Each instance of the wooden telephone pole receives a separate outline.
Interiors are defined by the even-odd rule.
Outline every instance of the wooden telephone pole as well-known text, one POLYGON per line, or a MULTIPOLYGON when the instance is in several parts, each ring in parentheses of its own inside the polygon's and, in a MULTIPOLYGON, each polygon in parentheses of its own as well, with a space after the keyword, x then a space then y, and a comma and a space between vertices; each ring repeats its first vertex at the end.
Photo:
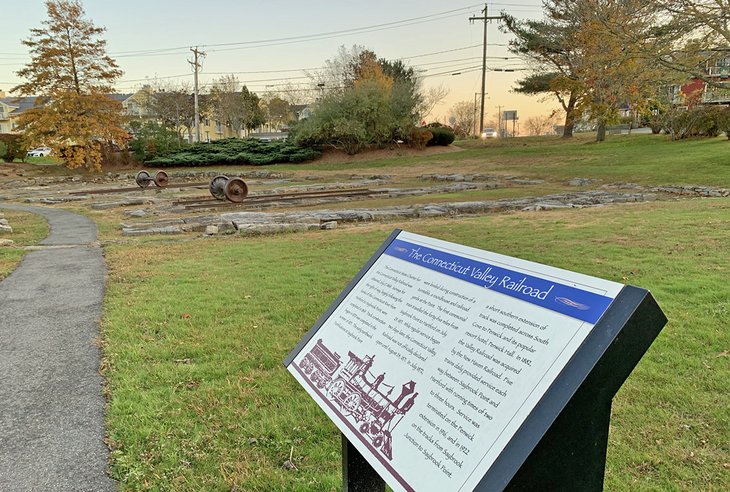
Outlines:
POLYGON ((484 128, 484 115, 485 99, 486 77, 486 65, 487 43, 487 22, 493 20, 498 20, 502 18, 502 16, 488 16, 488 7, 486 3, 482 11, 484 15, 481 17, 470 17, 468 21, 473 22, 477 20, 483 20, 484 24, 483 45, 482 75, 481 90, 481 109, 479 133, 480 137, 484 128))
POLYGON ((202 60, 205 56, 205 52, 200 51, 197 47, 195 48, 190 48, 194 55, 194 59, 187 61, 193 66, 194 74, 194 116, 196 132, 196 142, 200 142, 201 140, 200 120, 199 109, 199 89, 198 76, 199 72, 202 67, 202 60))

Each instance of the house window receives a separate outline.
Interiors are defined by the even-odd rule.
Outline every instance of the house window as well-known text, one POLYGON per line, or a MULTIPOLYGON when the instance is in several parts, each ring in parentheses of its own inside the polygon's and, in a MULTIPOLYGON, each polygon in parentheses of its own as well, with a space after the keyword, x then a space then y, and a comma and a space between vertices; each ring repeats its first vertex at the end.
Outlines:
POLYGON ((219 133, 223 133, 221 122, 218 120, 215 121, 216 127, 216 132, 219 133))
POLYGON ((206 126, 210 126, 210 122, 208 118, 205 118, 204 121, 204 125, 206 126))

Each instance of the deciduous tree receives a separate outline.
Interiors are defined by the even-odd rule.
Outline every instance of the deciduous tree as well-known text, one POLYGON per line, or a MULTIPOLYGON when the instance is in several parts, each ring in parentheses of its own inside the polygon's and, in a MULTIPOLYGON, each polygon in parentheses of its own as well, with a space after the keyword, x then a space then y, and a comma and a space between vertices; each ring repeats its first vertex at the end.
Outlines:
MULTIPOLYGON (((195 111, 192 90, 188 84, 183 83, 179 85, 169 83, 167 84, 157 84, 154 88, 152 95, 148 100, 149 106, 147 110, 149 114, 158 119, 164 126, 173 130, 178 134, 178 140, 181 144, 185 133, 187 135, 187 140, 192 142, 192 134, 195 118, 195 111)), ((200 98, 201 107, 205 107, 208 99, 200 98)))
POLYGON ((536 116, 528 118, 523 126, 527 134, 531 136, 539 136, 543 135, 554 134, 553 130, 555 125, 556 119, 555 113, 541 116, 536 116))
POLYGON ((246 127, 247 113, 246 102, 240 89, 240 83, 235 75, 227 75, 213 81, 210 90, 210 109, 217 120, 230 127, 240 139, 242 131, 246 127))
POLYGON ((12 91, 22 95, 37 95, 36 105, 19 117, 18 124, 29 143, 51 146, 62 157, 69 168, 84 166, 92 170, 101 170, 102 143, 107 142, 123 145, 129 136, 124 129, 120 103, 108 96, 113 92, 112 84, 123 74, 114 61, 106 53, 106 42, 101 36, 105 30, 85 19, 83 7, 78 0, 48 0, 46 4, 48 19, 42 22, 43 27, 31 30, 31 37, 23 42, 30 50, 31 62, 16 74, 27 81, 15 87, 12 91))
POLYGON ((267 94, 261 103, 262 108, 261 109, 263 114, 265 115, 270 127, 277 127, 291 119, 290 104, 285 100, 272 94, 267 94))
POLYGON ((384 145, 392 141, 408 139, 411 129, 445 94, 445 90, 436 89, 431 95, 423 93, 420 82, 413 69, 398 61, 393 62, 379 58, 372 52, 355 45, 350 52, 341 46, 336 59, 325 62, 327 69, 322 72, 319 78, 313 77, 313 81, 326 81, 326 85, 314 109, 312 117, 297 124, 295 131, 297 142, 307 144, 328 144, 343 148, 349 153, 356 153, 365 145, 384 145))
POLYGON ((654 24, 653 13, 645 9, 643 0, 546 0, 544 4, 545 20, 520 22, 508 17, 506 23, 507 29, 515 34, 516 40, 512 42, 511 50, 522 55, 532 62, 533 74, 519 82, 517 91, 531 94, 552 93, 557 97, 566 113, 564 136, 570 136, 575 122, 584 112, 597 122, 598 129, 597 140, 604 140, 606 126, 618 118, 618 110, 623 104, 639 110, 667 81, 666 74, 639 53, 651 43, 649 34, 654 24), (634 44, 627 44, 623 38, 617 35, 617 26, 635 33, 642 33, 644 40, 637 39, 634 44))
POLYGON ((597 123, 597 141, 604 141, 606 126, 619 120, 619 107, 625 106, 634 111, 641 111, 668 81, 667 75, 664 70, 641 55, 642 41, 638 40, 635 44, 627 45, 611 26, 623 26, 635 32, 648 32, 653 24, 653 14, 644 10, 644 0, 579 0, 570 12, 578 18, 581 28, 575 35, 575 40, 581 51, 580 65, 576 69, 576 74, 585 88, 585 96, 582 100, 582 107, 597 123))
POLYGON ((533 72, 517 84, 516 92, 528 94, 552 94, 559 102, 565 112, 564 138, 572 137, 575 124, 581 115, 578 104, 584 93, 584 89, 575 72, 580 65, 582 56, 580 49, 574 37, 580 30, 580 20, 574 16, 567 15, 576 1, 547 0, 544 4, 545 15, 543 20, 537 21, 533 20, 521 21, 509 15, 504 16, 504 27, 516 37, 510 43, 510 51, 525 58, 533 72))
POLYGON ((450 117, 454 117, 454 124, 453 124, 455 133, 461 137, 466 137, 466 136, 474 133, 476 117, 477 112, 473 102, 467 101, 461 101, 452 106, 449 112, 450 117))
POLYGON ((635 14, 652 18, 651 29, 637 32, 629 26, 613 25, 612 30, 629 44, 636 47, 644 57, 667 69, 704 80, 709 84, 720 87, 726 87, 723 82, 710 76, 705 69, 706 64, 719 56, 730 56, 730 0, 644 0, 635 14))

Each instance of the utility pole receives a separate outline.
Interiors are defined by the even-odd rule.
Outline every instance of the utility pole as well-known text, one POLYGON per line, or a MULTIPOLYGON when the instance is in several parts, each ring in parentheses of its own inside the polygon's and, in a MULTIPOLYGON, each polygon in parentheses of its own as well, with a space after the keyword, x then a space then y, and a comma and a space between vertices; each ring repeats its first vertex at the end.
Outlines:
POLYGON ((487 43, 487 22, 493 20, 498 20, 502 18, 502 16, 488 16, 488 7, 486 3, 482 11, 484 15, 481 17, 470 17, 468 21, 473 22, 477 20, 483 20, 484 24, 483 43, 482 77, 481 88, 481 108, 480 125, 479 136, 482 132, 484 127, 484 112, 485 98, 486 76, 486 65, 487 43))
POLYGON ((480 137, 480 133, 477 132, 477 127, 476 129, 477 121, 477 95, 480 93, 475 93, 474 100, 474 119, 472 127, 474 127, 472 129, 477 137, 480 137))
POLYGON ((502 129, 502 116, 501 105, 499 105, 498 108, 498 133, 499 137, 504 137, 504 133, 502 129))
POLYGON ((196 142, 200 142, 201 140, 200 120, 199 109, 199 88, 198 77, 199 71, 202 67, 202 60, 206 54, 197 48, 190 48, 194 55, 194 60, 187 60, 193 66, 194 74, 194 118, 196 130, 196 142))

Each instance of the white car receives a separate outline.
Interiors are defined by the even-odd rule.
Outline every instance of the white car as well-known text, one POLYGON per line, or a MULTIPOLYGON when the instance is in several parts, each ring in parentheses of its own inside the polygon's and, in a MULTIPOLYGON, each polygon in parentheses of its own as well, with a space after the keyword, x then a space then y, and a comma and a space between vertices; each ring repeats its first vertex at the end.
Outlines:
POLYGON ((490 138, 498 138, 498 132, 493 128, 485 128, 481 134, 481 138, 485 139, 490 138))
POLYGON ((45 147, 38 147, 40 148, 35 148, 30 150, 27 152, 27 156, 32 157, 43 157, 48 156, 51 154, 52 150, 51 148, 45 147))

